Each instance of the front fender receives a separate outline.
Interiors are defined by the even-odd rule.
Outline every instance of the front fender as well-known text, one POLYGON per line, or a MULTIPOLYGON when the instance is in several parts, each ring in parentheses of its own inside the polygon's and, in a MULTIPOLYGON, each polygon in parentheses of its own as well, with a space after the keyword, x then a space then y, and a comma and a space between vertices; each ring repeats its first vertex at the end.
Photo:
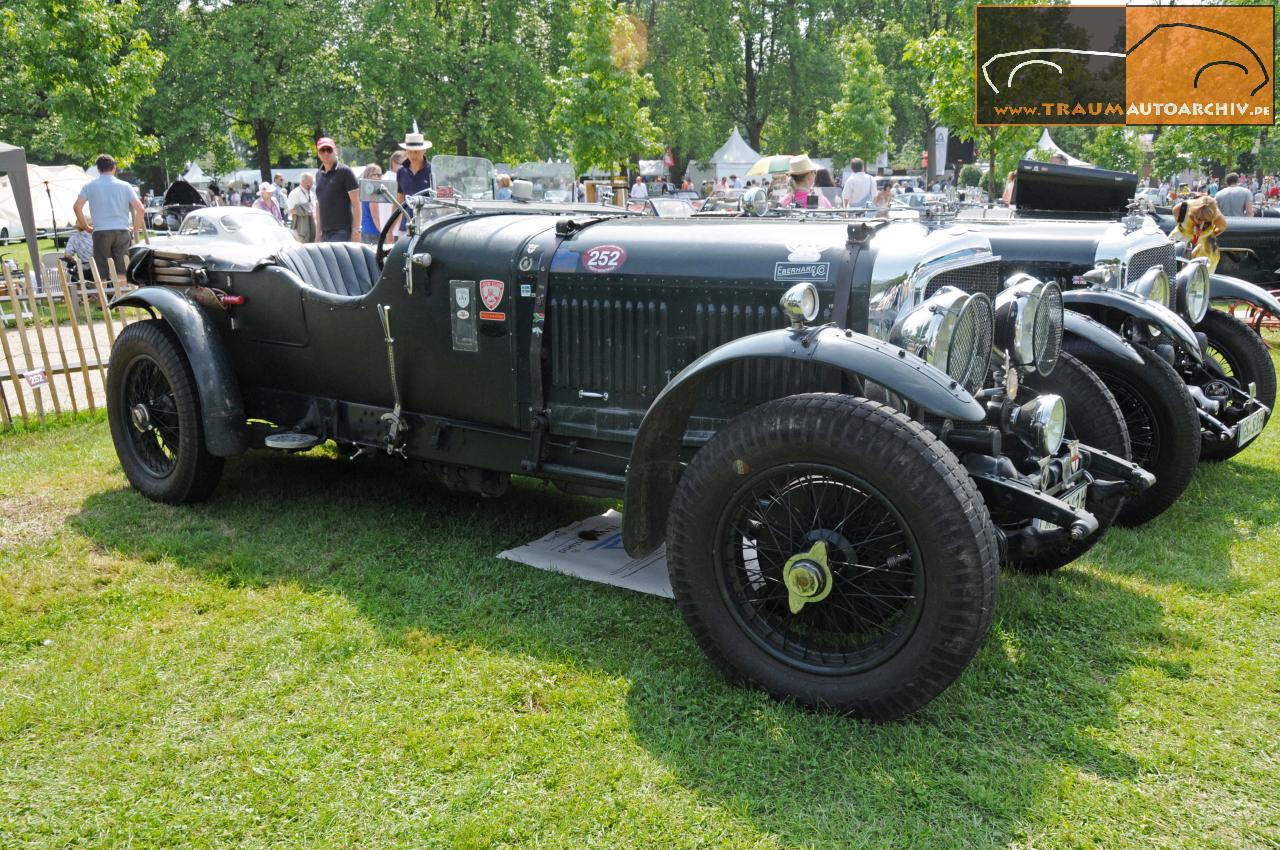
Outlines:
POLYGON ((967 422, 982 422, 985 409, 949 376, 896 346, 833 326, 796 332, 785 328, 735 339, 705 354, 683 369, 659 394, 647 412, 636 435, 626 478, 623 540, 626 551, 635 558, 652 552, 664 541, 667 510, 684 467, 681 461, 681 449, 689 418, 702 396, 703 389, 730 365, 749 360, 787 360, 824 364, 856 378, 875 382, 937 416, 967 422))
POLYGON ((200 402, 206 447, 212 455, 225 457, 245 452, 248 442, 244 409, 240 390, 219 332, 203 309, 181 290, 157 286, 144 286, 112 299, 109 308, 138 307, 160 315, 176 334, 183 348, 193 374, 200 402))
POLYGON ((1106 309, 1117 310, 1144 322, 1158 327, 1173 339, 1198 363, 1204 359, 1197 337, 1186 321, 1171 309, 1137 294, 1121 290, 1074 289, 1063 292, 1064 305, 1079 308, 1084 312, 1106 309))
POLYGON ((1223 275, 1213 274, 1210 278, 1210 299, 1244 301, 1275 316, 1280 316, 1280 302, 1266 290, 1255 284, 1236 278, 1223 275))
POLYGON ((1114 356, 1140 366, 1144 363, 1142 358, 1132 346, 1120 335, 1101 323, 1081 313, 1071 310, 1064 310, 1064 333, 1083 339, 1114 356))

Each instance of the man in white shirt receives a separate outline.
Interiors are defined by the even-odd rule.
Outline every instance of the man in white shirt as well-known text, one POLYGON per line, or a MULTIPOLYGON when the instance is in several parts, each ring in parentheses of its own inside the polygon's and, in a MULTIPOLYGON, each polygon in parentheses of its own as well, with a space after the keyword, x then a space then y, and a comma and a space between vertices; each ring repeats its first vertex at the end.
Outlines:
POLYGON ((304 172, 301 176, 299 185, 292 190, 287 199, 287 204, 295 236, 302 242, 315 242, 315 230, 314 209, 315 199, 312 189, 314 178, 310 172, 304 172))
POLYGON ((875 194, 875 181, 873 177, 865 172, 865 165, 863 160, 859 158, 853 158, 850 163, 851 175, 846 179, 841 195, 845 208, 864 208, 869 206, 875 194))
POLYGON ((637 175, 635 182, 632 187, 631 194, 631 198, 639 200, 647 199, 649 197, 647 186, 642 176, 637 175))

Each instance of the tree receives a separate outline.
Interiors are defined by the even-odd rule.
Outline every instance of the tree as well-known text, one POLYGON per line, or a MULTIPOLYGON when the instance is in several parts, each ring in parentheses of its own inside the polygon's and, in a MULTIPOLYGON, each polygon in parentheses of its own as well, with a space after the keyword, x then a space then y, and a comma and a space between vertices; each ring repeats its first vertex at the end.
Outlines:
POLYGON ((1153 144, 1153 165, 1158 175, 1167 176, 1190 170, 1209 170, 1216 166, 1229 171, 1240 169, 1242 157, 1252 152, 1259 139, 1259 127, 1240 125, 1218 126, 1165 126, 1153 144))
POLYGON ((16 109, 20 114, 6 119, 45 133, 43 145, 57 145, 61 152, 83 161, 99 153, 110 152, 124 165, 139 154, 155 150, 157 140, 138 131, 137 117, 141 102, 153 92, 153 83, 164 58, 151 47, 147 33, 135 26, 139 6, 135 0, 78 0, 74 4, 53 0, 9 0, 0 12, 0 34, 4 40, 4 51, 13 54, 5 62, 14 75, 5 77, 4 86, 13 90, 0 99, 0 109, 16 109))
POLYGON ((1144 156, 1135 131, 1125 127, 1103 127, 1098 129, 1093 140, 1085 145, 1081 150, 1081 156, 1101 168, 1130 172, 1138 172, 1142 167, 1144 156))
POLYGON ((894 118, 890 106, 890 93, 886 83, 884 69, 877 60, 871 43, 851 28, 838 41, 837 54, 843 57, 844 65, 839 97, 829 111, 819 113, 817 135, 826 152, 838 155, 841 160, 856 156, 872 162, 886 147, 894 118))
POLYGON ((574 25, 569 37, 571 46, 568 61, 548 83, 555 97, 549 123, 566 141, 573 161, 579 172, 594 168, 614 169, 636 154, 657 154, 661 149, 658 129, 651 120, 649 108, 642 103, 653 100, 657 94, 651 76, 640 73, 646 46, 641 36, 643 25, 632 16, 615 9, 611 0, 578 0, 574 6, 574 25))
POLYGON ((975 121, 974 63, 972 42, 969 38, 962 39, 944 32, 936 32, 927 38, 913 42, 908 48, 904 58, 918 65, 931 69, 932 75, 925 97, 934 118, 960 138, 975 141, 984 147, 991 167, 988 172, 988 195, 993 198, 997 196, 997 176, 1006 173, 1035 141, 1039 134, 1038 128, 1019 126, 976 126, 975 121))

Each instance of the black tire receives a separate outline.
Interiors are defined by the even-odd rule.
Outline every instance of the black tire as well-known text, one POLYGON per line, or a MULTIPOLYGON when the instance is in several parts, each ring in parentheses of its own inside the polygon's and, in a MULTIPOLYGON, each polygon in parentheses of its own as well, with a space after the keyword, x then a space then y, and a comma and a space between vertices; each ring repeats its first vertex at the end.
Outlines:
POLYGON ((874 401, 835 394, 806 394, 769 402, 733 420, 697 453, 681 479, 668 516, 667 557, 674 594, 683 617, 707 656, 733 681, 754 683, 776 697, 881 721, 902 717, 934 699, 962 673, 986 637, 995 607, 999 557, 995 532, 982 497, 951 451, 908 417, 874 401), (829 548, 824 597, 792 614, 782 580, 785 565, 819 541, 829 548))
MULTIPOLYGON (((1023 385, 1039 393, 1056 393, 1064 399, 1067 411, 1067 438, 1079 440, 1082 444, 1103 450, 1127 460, 1131 458, 1131 447, 1126 423, 1114 396, 1094 371, 1069 353, 1062 352, 1053 372, 1047 376, 1037 374, 1026 378, 1023 385)), ((1010 562, 1010 566, 1022 572, 1040 574, 1052 572, 1080 557, 1101 539, 1120 513, 1123 502, 1119 500, 1105 500, 1090 496, 1085 505, 1098 521, 1099 530, 1083 540, 1065 542, 1051 550, 1042 550, 1033 556, 1010 562)))
POLYGON ((1081 360, 1099 376, 1114 396, 1127 425, 1131 448, 1131 459, 1156 476, 1156 483, 1143 493, 1127 498, 1115 522, 1124 527, 1138 526, 1158 516, 1176 501, 1190 483, 1198 463, 1201 439, 1199 418, 1184 381, 1168 362, 1143 345, 1133 345, 1144 361, 1141 366, 1115 356, 1081 338, 1069 337, 1064 342, 1064 350, 1081 360))
POLYGON ((132 485, 148 498, 171 505, 205 500, 216 488, 225 460, 210 454, 206 449, 200 408, 192 373, 183 349, 165 321, 156 319, 129 324, 118 336, 112 350, 107 379, 108 417, 113 440, 123 470, 132 485))
MULTIPOLYGON (((1251 381, 1256 385, 1256 399, 1274 411, 1277 389, 1275 366, 1265 343, 1248 325, 1230 315, 1211 309, 1196 329, 1206 335, 1208 343, 1208 366, 1223 378, 1241 389, 1246 389, 1251 381)), ((1215 462, 1225 460, 1239 453, 1244 447, 1238 447, 1233 443, 1203 439, 1200 456, 1202 460, 1215 462)))

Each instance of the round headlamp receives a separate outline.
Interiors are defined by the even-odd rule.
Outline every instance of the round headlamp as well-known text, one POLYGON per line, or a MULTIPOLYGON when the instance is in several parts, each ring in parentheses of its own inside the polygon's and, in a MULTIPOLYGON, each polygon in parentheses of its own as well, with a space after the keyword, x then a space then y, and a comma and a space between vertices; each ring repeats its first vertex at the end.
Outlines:
POLYGON ((1164 268, 1160 266, 1154 266, 1146 271, 1137 279, 1125 286, 1125 290, 1141 295, 1149 300, 1155 301, 1167 307, 1171 304, 1170 300, 1171 290, 1168 275, 1164 268))
POLYGON ((992 349, 993 309, 990 299, 983 293, 968 294, 955 287, 944 286, 936 293, 900 318, 891 332, 889 341, 906 349, 947 374, 970 392, 976 392, 981 386, 987 374, 992 349))
POLYGON ((793 327, 799 327, 805 323, 813 321, 818 315, 820 302, 817 288, 811 283, 806 282, 797 284, 788 289, 781 298, 779 303, 781 310, 793 327))
POLYGON ((1203 320, 1210 306, 1210 274, 1207 258, 1202 257, 1185 264, 1176 277, 1175 288, 1178 311, 1194 326, 1203 320))
POLYGON ((1010 419, 1011 428, 1017 437, 1031 450, 1042 457, 1056 454, 1064 439, 1066 424, 1066 404, 1060 396, 1053 394, 1043 394, 1014 409, 1010 419))
POLYGON ((1060 287, 1054 282, 1042 282, 1032 276, 1020 273, 1006 280, 1006 288, 997 296, 995 304, 995 343, 998 348, 1008 351, 1013 362, 1021 367, 1047 375, 1052 372, 1060 353, 1063 330, 1063 302, 1060 287))

